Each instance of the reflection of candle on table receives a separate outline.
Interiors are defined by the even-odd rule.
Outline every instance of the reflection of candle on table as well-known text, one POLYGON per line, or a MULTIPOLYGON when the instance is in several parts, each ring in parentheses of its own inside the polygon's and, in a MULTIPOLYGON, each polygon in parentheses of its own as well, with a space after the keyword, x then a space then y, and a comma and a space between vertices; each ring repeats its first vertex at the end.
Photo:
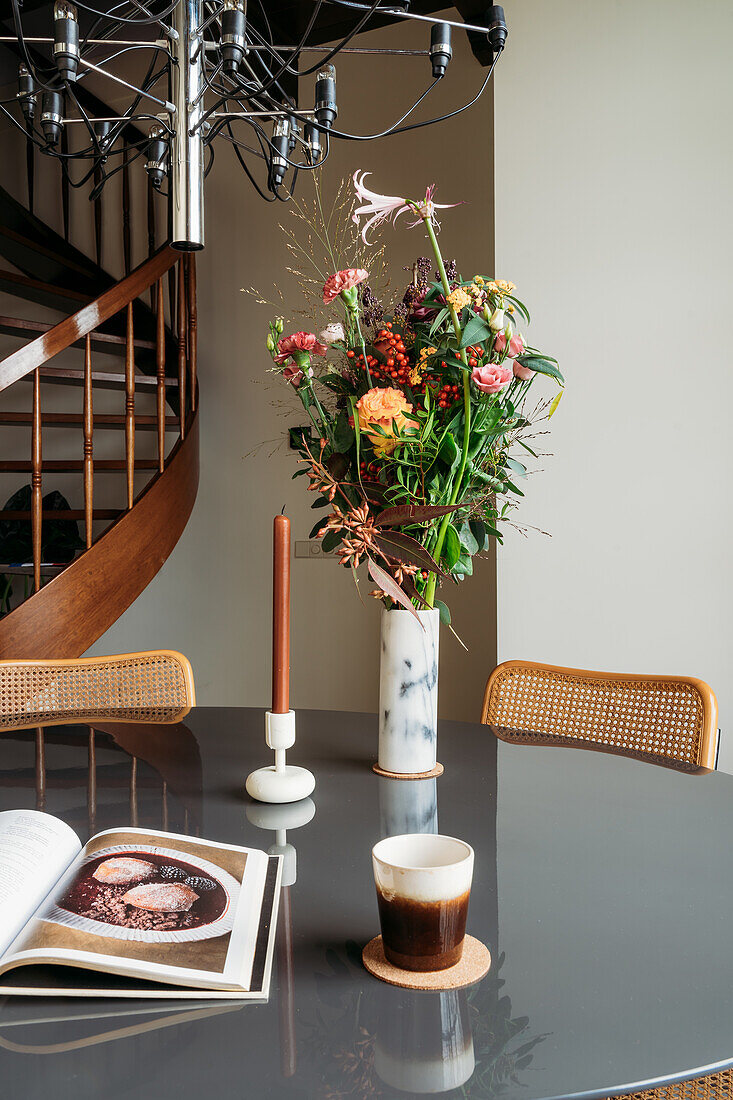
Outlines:
POLYGON ((276 714, 286 714, 289 709, 290 617, 290 520, 283 514, 275 516, 273 535, 273 649, 272 672, 272 712, 276 714))

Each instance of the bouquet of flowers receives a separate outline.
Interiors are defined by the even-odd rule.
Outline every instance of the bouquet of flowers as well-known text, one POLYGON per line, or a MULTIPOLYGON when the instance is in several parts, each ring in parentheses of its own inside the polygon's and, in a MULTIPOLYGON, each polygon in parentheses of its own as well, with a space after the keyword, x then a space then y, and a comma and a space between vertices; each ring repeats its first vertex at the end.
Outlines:
POLYGON ((406 214, 427 233, 434 259, 417 259, 410 286, 388 310, 371 290, 367 269, 356 266, 331 273, 323 287, 323 303, 338 309, 340 315, 318 335, 303 331, 285 335, 281 318, 270 323, 267 345, 278 373, 296 390, 310 424, 290 432, 302 464, 294 476, 308 475, 310 490, 318 494, 312 508, 331 508, 310 533, 323 539, 324 551, 338 550, 341 563, 353 570, 365 561, 379 600, 411 610, 439 608, 442 621, 451 623, 446 603, 435 598, 438 585, 448 579, 458 583, 473 572, 472 557, 486 550, 492 538, 502 541, 501 526, 522 493, 515 483, 528 472, 522 458, 536 455, 527 440, 537 420, 553 414, 562 393, 529 411, 528 396, 538 373, 564 385, 556 360, 528 345, 522 330, 530 321, 526 306, 515 296, 515 284, 485 275, 460 276, 455 262, 445 264, 437 239, 436 210, 448 208, 434 202, 432 186, 420 200, 380 195, 365 187, 365 173, 353 177, 356 199, 352 215, 367 246, 369 231, 406 214))

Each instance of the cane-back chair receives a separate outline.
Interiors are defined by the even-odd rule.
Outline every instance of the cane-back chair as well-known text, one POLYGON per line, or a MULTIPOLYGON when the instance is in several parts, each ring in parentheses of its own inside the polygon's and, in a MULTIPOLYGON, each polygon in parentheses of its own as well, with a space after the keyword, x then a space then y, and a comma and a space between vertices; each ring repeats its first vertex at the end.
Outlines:
MULTIPOLYGON (((542 665, 518 660, 500 664, 487 680, 481 721, 495 727, 501 739, 523 743, 574 745, 669 762, 690 770, 715 768, 718 742, 716 696, 705 682, 692 678, 613 674, 542 665)), ((627 1095, 618 1100, 733 1100, 733 1071, 727 1070, 706 1077, 627 1095)))
POLYGON ((161 650, 110 656, 66 660, 20 661, 0 661, 0 730, 39 725, 61 724, 79 719, 106 719, 116 721, 140 721, 178 722, 196 702, 192 668, 186 657, 174 651, 161 650))
POLYGON ((733 1070, 726 1070, 705 1077, 677 1083, 664 1087, 616 1097, 614 1100, 733 1100, 733 1070))
POLYGON ((502 739, 527 743, 551 743, 603 749, 625 755, 656 758, 687 770, 715 768, 718 743, 717 702, 711 687, 695 678, 597 672, 511 660, 498 666, 487 680, 481 721, 495 727, 502 739))

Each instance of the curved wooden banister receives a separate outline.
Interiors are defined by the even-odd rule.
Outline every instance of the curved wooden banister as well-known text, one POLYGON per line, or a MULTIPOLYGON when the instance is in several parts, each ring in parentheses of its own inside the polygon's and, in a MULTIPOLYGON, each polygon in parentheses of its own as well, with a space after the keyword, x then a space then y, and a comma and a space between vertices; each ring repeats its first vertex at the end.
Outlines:
POLYGON ((114 286, 92 301, 0 362, 0 391, 11 385, 94 331, 101 325, 118 313, 156 283, 181 257, 180 253, 165 245, 114 286))
POLYGON ((78 558, 31 597, 0 621, 0 659, 70 658, 84 653, 120 616, 147 586, 166 560, 184 529, 196 497, 199 469, 198 446, 198 413, 189 418, 187 435, 177 444, 162 473, 152 480, 130 509, 78 558))

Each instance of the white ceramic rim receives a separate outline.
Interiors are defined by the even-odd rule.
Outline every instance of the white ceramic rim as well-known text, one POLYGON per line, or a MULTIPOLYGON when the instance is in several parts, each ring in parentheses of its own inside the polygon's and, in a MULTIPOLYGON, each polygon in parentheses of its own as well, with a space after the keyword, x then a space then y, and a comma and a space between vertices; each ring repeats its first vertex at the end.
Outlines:
POLYGON ((423 833, 408 833, 384 838, 375 844, 372 850, 373 858, 385 865, 399 870, 417 872, 448 869, 459 867, 468 860, 474 858, 474 851, 471 845, 461 839, 443 834, 423 833), (451 842, 463 846, 464 852, 462 857, 449 862, 424 865, 397 862, 380 854, 379 849, 391 842, 416 839, 427 840, 432 839, 451 842))
POLYGON ((88 864, 101 856, 108 857, 133 854, 137 852, 161 855, 175 860, 189 863, 210 877, 215 878, 224 890, 226 897, 225 907, 220 916, 210 923, 193 928, 168 931, 132 929, 85 917, 52 903, 40 919, 88 933, 126 941, 153 943, 174 943, 191 942, 215 938, 232 931, 238 896, 241 886, 234 877, 215 864, 198 856, 158 846, 125 844, 101 849, 89 855, 77 869, 77 874, 88 864))

